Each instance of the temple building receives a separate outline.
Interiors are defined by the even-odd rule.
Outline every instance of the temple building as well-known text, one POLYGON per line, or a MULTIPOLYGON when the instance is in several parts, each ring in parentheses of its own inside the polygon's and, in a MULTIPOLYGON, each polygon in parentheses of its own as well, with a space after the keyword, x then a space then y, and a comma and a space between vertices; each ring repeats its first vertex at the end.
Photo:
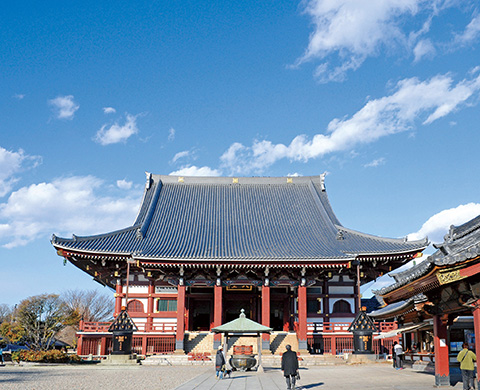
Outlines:
MULTIPOLYGON (((280 333, 293 337, 300 351, 337 353, 351 336, 346 330, 360 308, 360 286, 404 264, 426 248, 428 241, 384 238, 358 232, 341 225, 330 206, 325 187, 325 175, 305 177, 187 177, 148 174, 143 199, 133 226, 109 233, 85 237, 61 238, 53 236, 52 243, 58 254, 100 283, 115 289, 115 316, 126 306, 138 329, 134 336, 134 349, 143 354, 190 351, 189 334, 206 332, 238 317, 243 308, 247 317, 273 329, 272 334, 263 335, 262 349, 274 351, 275 338, 280 333)), ((79 334, 79 354, 106 354, 110 349, 106 324, 82 324, 79 334)), ((220 335, 212 336, 210 350, 221 344, 220 335)))
MULTIPOLYGON (((455 358, 462 347, 463 342, 467 342, 470 349, 476 350, 478 356, 480 349, 480 273, 480 215, 468 222, 459 226, 451 226, 442 244, 434 245, 438 250, 424 261, 409 269, 395 275, 395 283, 376 292, 388 306, 381 312, 372 313, 375 319, 380 319, 381 316, 402 315, 408 322, 415 323, 410 330, 423 330, 430 326, 433 331, 432 347, 425 351, 425 339, 418 334, 410 339, 420 344, 418 349, 422 352, 434 351, 435 386, 450 386, 450 358, 455 358), (473 317, 473 330, 459 323, 462 318, 473 317)), ((480 385, 480 374, 477 370, 477 381, 480 385)))

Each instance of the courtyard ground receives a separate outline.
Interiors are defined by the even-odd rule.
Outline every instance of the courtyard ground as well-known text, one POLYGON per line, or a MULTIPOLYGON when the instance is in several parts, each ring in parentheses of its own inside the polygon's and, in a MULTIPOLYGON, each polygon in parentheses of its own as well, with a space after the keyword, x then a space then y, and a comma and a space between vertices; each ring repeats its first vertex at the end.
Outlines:
MULTIPOLYGON (((215 380, 213 366, 143 366, 125 367, 107 366, 30 365, 22 366, 7 365, 0 368, 0 390, 103 390, 108 389, 121 390, 125 389, 146 390, 226 390, 255 390, 259 389, 266 390, 287 389, 280 369, 275 368, 265 368, 265 372, 234 372, 231 377, 223 380, 215 380)), ((434 384, 434 376, 429 373, 416 372, 408 368, 401 371, 394 370, 389 364, 364 364, 347 366, 314 366, 300 370, 301 378, 297 388, 306 390, 355 389, 380 389, 415 390, 432 389, 434 384)), ((458 369, 452 368, 452 385, 450 389, 462 389, 458 369)))

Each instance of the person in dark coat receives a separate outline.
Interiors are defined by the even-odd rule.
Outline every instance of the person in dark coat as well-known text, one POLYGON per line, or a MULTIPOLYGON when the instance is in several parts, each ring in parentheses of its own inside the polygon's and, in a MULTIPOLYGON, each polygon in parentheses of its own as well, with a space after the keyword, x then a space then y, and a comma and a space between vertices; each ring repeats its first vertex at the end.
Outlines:
POLYGON ((286 379, 287 386, 287 390, 294 390, 295 388, 296 379, 298 368, 298 360, 297 353, 291 350, 291 346, 286 344, 286 351, 282 357, 282 363, 281 368, 286 379))
POLYGON ((223 347, 219 345, 217 352, 215 360, 216 375, 217 379, 223 379, 223 372, 226 361, 223 352, 223 347))

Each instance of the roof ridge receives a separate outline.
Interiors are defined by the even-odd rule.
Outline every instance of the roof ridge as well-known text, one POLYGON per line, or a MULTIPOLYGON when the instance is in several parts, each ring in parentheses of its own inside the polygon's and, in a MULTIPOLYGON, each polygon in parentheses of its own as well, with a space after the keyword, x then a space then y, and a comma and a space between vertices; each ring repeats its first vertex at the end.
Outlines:
POLYGON ((106 233, 96 235, 84 236, 78 236, 72 233, 72 238, 67 238, 59 237, 52 233, 51 243, 53 244, 63 242, 89 241, 90 240, 113 236, 119 234, 133 230, 137 229, 142 225, 137 224, 130 227, 125 228, 106 233))
POLYGON ((428 237, 418 240, 408 240, 408 236, 401 238, 392 238, 379 236, 371 234, 358 231, 354 229, 348 228, 341 225, 335 225, 338 230, 364 237, 377 239, 386 242, 399 243, 404 242, 408 242, 414 244, 423 244, 428 245, 428 237))

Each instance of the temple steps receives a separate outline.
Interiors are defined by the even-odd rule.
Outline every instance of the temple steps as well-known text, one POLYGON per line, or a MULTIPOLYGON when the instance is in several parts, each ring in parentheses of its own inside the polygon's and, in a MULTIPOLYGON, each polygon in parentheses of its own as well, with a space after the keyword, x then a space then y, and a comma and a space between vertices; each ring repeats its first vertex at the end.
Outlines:
MULTIPOLYGON (((212 353, 213 349, 213 345, 214 335, 209 332, 190 332, 185 334, 184 347, 186 353, 212 353)), ((281 355, 286 350, 285 346, 288 344, 291 345, 293 350, 298 350, 298 340, 295 333, 281 332, 273 332, 270 336, 270 350, 273 355, 281 355)), ((256 337, 248 336, 229 336, 228 350, 228 354, 233 354, 233 345, 252 345, 253 347, 254 354, 258 354, 258 342, 256 337)), ((223 344, 223 336, 222 338, 222 346, 223 344)))
POLYGON ((206 352, 211 353, 213 348, 213 344, 214 336, 211 332, 190 332, 185 334, 184 345, 185 351, 188 355, 188 353, 204 353, 206 352))
POLYGON ((294 351, 298 351, 298 339, 296 333, 280 332, 273 332, 270 336, 270 349, 274 355, 280 355, 286 350, 285 346, 290 344, 294 351))

